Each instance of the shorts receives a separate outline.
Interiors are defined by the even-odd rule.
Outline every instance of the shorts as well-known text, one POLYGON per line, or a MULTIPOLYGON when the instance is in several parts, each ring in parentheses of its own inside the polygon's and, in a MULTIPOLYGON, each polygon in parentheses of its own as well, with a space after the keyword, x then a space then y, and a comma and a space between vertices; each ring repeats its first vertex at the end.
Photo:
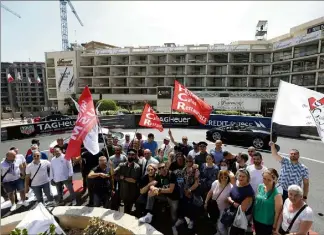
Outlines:
POLYGON ((24 180, 20 178, 14 181, 6 182, 3 183, 4 190, 8 193, 11 193, 17 190, 19 192, 23 190, 24 190, 24 180))

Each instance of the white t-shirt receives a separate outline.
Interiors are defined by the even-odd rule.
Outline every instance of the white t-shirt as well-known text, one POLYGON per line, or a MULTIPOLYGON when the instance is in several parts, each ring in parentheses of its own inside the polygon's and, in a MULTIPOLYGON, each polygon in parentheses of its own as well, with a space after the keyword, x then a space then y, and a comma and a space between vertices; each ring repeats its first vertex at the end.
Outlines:
MULTIPOLYGON (((295 221, 290 231, 291 233, 295 233, 298 232, 301 222, 306 221, 314 221, 312 209, 308 206, 302 211, 295 221)), ((287 199, 284 204, 283 209, 283 214, 282 229, 286 231, 295 215, 296 215, 297 211, 293 213, 290 213, 288 209, 290 207, 291 203, 292 202, 288 199, 287 199)))
POLYGON ((230 193, 230 192, 232 188, 233 187, 231 183, 228 183, 224 190, 222 191, 222 188, 220 188, 219 181, 217 180, 212 183, 211 189, 213 193, 212 198, 214 201, 217 197, 217 203, 220 211, 221 211, 227 208, 229 205, 226 199, 229 197, 230 193), (222 192, 220 195, 221 190, 222 192))
POLYGON ((16 159, 19 159, 22 163, 26 163, 26 160, 24 155, 20 154, 16 154, 16 159))
POLYGON ((51 163, 47 160, 40 160, 40 163, 41 165, 36 175, 36 172, 39 166, 39 164, 37 164, 37 165, 32 162, 26 166, 26 174, 30 175, 30 179, 33 179, 31 185, 32 186, 39 186, 48 183, 50 180, 49 176, 48 171, 50 168, 51 163))
POLYGON ((257 193, 257 189, 259 184, 263 183, 263 177, 262 175, 263 173, 267 168, 263 166, 262 167, 260 170, 257 170, 255 167, 255 165, 250 165, 246 168, 250 174, 251 180, 250 179, 250 184, 252 187, 255 193, 257 193))
POLYGON ((167 145, 163 144, 162 143, 161 148, 163 152, 163 155, 166 159, 171 151, 172 153, 173 147, 169 144, 167 145))
POLYGON ((1 163, 1 176, 5 175, 6 174, 6 176, 4 177, 3 182, 11 182, 19 179, 20 178, 20 174, 21 172, 19 166, 23 163, 24 163, 23 159, 19 157, 18 158, 16 157, 14 162, 13 163, 9 163, 4 159, 1 163), (8 171, 7 175, 6 173, 7 171, 8 171), (8 170, 10 168, 9 172, 8 170))
POLYGON ((196 156, 200 154, 200 151, 196 152, 195 152, 193 148, 190 152, 189 150, 188 156, 191 156, 194 160, 196 156))

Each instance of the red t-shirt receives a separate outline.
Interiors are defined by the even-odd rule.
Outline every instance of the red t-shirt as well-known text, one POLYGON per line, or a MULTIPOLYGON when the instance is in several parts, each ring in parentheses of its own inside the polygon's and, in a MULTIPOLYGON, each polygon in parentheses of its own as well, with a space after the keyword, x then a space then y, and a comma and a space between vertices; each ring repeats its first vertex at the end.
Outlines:
POLYGON ((32 153, 31 149, 27 149, 29 150, 27 151, 26 156, 33 154, 32 153))

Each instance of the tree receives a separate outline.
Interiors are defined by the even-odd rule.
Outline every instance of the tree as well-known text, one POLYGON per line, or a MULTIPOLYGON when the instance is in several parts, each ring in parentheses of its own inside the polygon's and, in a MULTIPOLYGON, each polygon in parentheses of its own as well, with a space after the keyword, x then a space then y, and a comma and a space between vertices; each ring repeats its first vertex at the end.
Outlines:
POLYGON ((99 111, 116 111, 117 109, 117 105, 115 101, 113 100, 109 100, 103 99, 96 102, 98 103, 96 104, 101 103, 100 108, 99 106, 99 111))

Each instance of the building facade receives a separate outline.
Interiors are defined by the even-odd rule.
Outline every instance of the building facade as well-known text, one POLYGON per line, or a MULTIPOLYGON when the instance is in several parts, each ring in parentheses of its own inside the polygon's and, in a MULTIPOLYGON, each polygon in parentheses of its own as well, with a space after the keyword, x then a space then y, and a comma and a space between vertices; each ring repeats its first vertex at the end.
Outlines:
MULTIPOLYGON (((48 79, 48 93, 49 99, 57 102, 59 109, 63 106, 64 97, 71 93, 80 94, 87 84, 92 92, 95 100, 100 98, 121 101, 157 101, 157 107, 170 107, 171 99, 158 99, 159 87, 172 87, 175 79, 217 108, 230 103, 232 108, 246 111, 261 112, 266 115, 271 115, 275 100, 280 80, 303 86, 324 93, 324 17, 323 17, 290 29, 290 33, 270 40, 240 41, 227 45, 222 44, 212 45, 205 44, 177 46, 172 43, 167 43, 162 47, 143 47, 135 48, 131 47, 87 50, 67 52, 58 52, 46 53, 46 67, 48 79), (58 78, 62 80, 54 67, 59 59, 73 57, 73 64, 74 88, 65 94, 64 90, 58 90, 58 78), (247 98, 259 100, 253 106, 247 98)), ((65 90, 68 85, 66 80, 65 90)), ((167 111, 162 108, 160 111, 167 111)))
POLYGON ((48 106, 48 99, 46 94, 47 90, 46 87, 45 64, 41 62, 15 62, 13 63, 1 63, 1 102, 2 112, 26 112, 31 113, 36 112, 45 111, 48 106), (8 83, 8 73, 15 79, 12 83, 8 83), (38 77, 40 78, 40 82, 36 82, 38 77))

